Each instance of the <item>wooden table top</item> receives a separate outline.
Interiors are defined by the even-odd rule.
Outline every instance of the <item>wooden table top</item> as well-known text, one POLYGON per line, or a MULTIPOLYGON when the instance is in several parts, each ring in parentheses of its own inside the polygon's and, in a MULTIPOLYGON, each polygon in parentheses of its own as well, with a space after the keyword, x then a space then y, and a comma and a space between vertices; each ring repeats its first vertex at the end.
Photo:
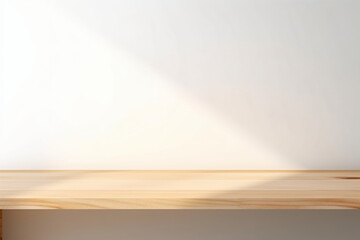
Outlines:
POLYGON ((67 171, 6 171, 0 171, 0 209, 360 209, 360 171, 228 171, 224 170, 214 171, 200 171, 174 170, 164 171, 67 171))

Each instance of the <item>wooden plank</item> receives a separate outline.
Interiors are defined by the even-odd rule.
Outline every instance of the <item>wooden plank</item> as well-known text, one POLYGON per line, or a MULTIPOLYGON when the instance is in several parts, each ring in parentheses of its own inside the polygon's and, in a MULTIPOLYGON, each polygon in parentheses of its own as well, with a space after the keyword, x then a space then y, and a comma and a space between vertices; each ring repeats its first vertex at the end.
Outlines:
POLYGON ((352 171, 0 171, 0 209, 360 209, 360 171, 352 171))

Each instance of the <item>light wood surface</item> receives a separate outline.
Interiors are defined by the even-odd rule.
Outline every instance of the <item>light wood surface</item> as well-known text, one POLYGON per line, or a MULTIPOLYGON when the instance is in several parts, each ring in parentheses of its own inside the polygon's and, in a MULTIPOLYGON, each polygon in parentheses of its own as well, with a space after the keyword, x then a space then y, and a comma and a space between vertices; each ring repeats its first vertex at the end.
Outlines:
POLYGON ((0 209, 360 209, 360 171, 0 171, 0 209))

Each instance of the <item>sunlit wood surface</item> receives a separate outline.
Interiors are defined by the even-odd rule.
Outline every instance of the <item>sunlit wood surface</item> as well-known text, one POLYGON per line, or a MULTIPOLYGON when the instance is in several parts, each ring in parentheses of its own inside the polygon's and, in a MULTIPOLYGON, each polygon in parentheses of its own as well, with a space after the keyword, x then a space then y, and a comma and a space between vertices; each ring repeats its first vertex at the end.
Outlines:
POLYGON ((360 171, 0 171, 0 209, 360 209, 360 171))

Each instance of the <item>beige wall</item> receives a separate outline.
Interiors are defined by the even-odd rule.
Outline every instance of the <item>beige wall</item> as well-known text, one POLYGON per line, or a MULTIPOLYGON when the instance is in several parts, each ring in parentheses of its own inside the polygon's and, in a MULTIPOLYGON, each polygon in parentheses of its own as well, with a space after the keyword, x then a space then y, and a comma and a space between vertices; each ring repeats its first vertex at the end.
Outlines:
POLYGON ((360 214, 356 211, 339 210, 335 211, 312 211, 302 210, 286 211, 282 210, 272 211, 175 211, 154 210, 136 211, 57 211, 46 210, 42 211, 23 211, 5 212, 5 231, 4 240, 97 240, 101 239, 112 240, 124 239, 129 240, 182 240, 186 239, 209 240, 232 240, 236 239, 257 240, 301 240, 305 239, 316 240, 351 240, 358 239, 360 232, 359 228, 360 214))

